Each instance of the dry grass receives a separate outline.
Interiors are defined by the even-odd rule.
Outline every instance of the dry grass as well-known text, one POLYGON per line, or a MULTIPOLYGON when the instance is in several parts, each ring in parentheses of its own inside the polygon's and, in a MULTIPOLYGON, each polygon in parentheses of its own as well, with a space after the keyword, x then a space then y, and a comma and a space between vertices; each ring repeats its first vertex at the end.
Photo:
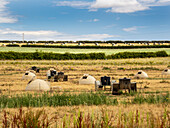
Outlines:
POLYGON ((21 81, 21 78, 24 72, 33 66, 36 66, 40 68, 40 73, 37 73, 37 78, 43 79, 47 79, 46 75, 46 71, 51 67, 53 67, 57 69, 57 71, 63 71, 66 73, 65 74, 69 75, 69 81, 67 82, 51 82, 51 86, 61 86, 63 90, 82 91, 87 91, 93 90, 94 92, 94 85, 78 85, 78 81, 81 76, 86 73, 90 74, 96 78, 99 81, 101 76, 109 76, 118 81, 119 78, 127 77, 138 83, 137 86, 141 89, 145 91, 170 91, 170 85, 169 87, 170 77, 168 76, 162 76, 161 74, 163 70, 169 66, 170 66, 170 58, 168 57, 166 58, 156 58, 138 59, 134 59, 112 60, 92 60, 88 61, 88 60, 83 61, 77 60, 79 61, 70 60, 72 61, 28 61, 24 60, 8 61, 0 61, 0 88, 3 94, 4 93, 25 93, 24 91, 28 81, 21 81), (149 79, 133 79, 133 75, 137 73, 138 69, 142 68, 147 70, 143 70, 148 73, 149 79))
MULTIPOLYGON (((125 106, 127 105, 112 106, 108 106, 104 105, 100 106, 76 106, 68 107, 70 106, 64 107, 53 107, 37 108, 30 108, 28 109, 31 110, 35 112, 38 110, 44 110, 49 117, 54 117, 54 115, 57 119, 57 121, 53 126, 55 128, 55 124, 60 124, 59 127, 60 127, 64 126, 62 124, 65 119, 68 122, 69 119, 72 120, 71 122, 73 122, 73 117, 74 115, 78 115, 80 112, 80 111, 85 114, 82 116, 87 116, 87 114, 97 115, 101 115, 103 110, 109 114, 113 113, 111 114, 115 117, 113 121, 116 125, 116 127, 120 118, 119 116, 126 114, 129 116, 137 111, 140 115, 140 118, 147 119, 147 115, 150 114, 154 114, 152 116, 153 119, 155 119, 164 115, 165 109, 170 117, 170 111, 169 106, 159 105, 152 105, 144 104, 142 105, 131 105, 125 106), (71 119, 70 118, 71 116, 71 119)), ((10 115, 14 115, 18 110, 19 109, 6 109, 6 112, 10 114, 10 115)), ((145 126, 147 126, 147 122, 145 120, 142 125, 145 126)), ((27 112, 28 108, 24 108, 22 109, 27 112)), ((0 116, 3 116, 3 112, 2 113, 1 111, 0 116)), ((122 118, 124 118, 123 115, 122 118)), ((148 115, 150 116, 152 115, 148 115)))
MULTIPOLYGON (((165 68, 170 67, 170 56, 165 58, 156 58, 134 59, 110 60, 79 60, 73 61, 75 60, 63 61, 37 61, 33 60, 33 61, 22 60, 8 61, 9 60, 4 61, 0 60, 0 86, 1 94, 11 94, 9 95, 28 93, 35 93, 33 92, 26 92, 25 89, 28 81, 21 81, 23 73, 31 67, 36 66, 40 68, 40 73, 37 73, 37 78, 43 79, 47 79, 46 76, 46 72, 50 67, 54 67, 58 71, 64 71, 69 77, 69 82, 51 82, 51 86, 61 86, 62 90, 58 91, 58 93, 78 93, 90 91, 94 91, 94 85, 78 85, 78 81, 81 76, 86 73, 94 76, 98 81, 103 76, 109 76, 113 79, 118 81, 119 78, 127 77, 132 79, 133 82, 137 82, 138 91, 140 91, 146 94, 148 93, 170 91, 170 76, 166 76, 162 77, 161 73, 165 68), (143 70, 148 73, 149 79, 134 79, 133 75, 137 73, 138 69, 142 68, 147 70, 143 70)), ((110 111, 111 110, 115 111, 115 115, 119 111, 126 112, 138 110, 142 113, 146 113, 153 110, 155 115, 159 115, 162 114, 165 108, 170 112, 170 108, 169 104, 155 105, 144 104, 142 105, 121 105, 115 106, 108 106, 104 105, 100 106, 82 106, 52 107, 46 107, 44 108, 50 116, 51 115, 56 114, 61 122, 64 116, 68 116, 71 114, 77 114, 80 110, 85 113, 92 113, 99 112, 103 109, 110 111)), ((112 96, 111 92, 106 92, 107 95, 118 98, 120 100, 125 100, 127 97, 123 95, 119 96, 112 96)), ((11 113, 15 113, 17 109, 10 109, 6 108, 6 110, 11 113)), ((3 110, 0 110, 0 117, 3 113, 3 110)), ((134 97, 132 96, 128 96, 128 100, 134 97)), ((34 110, 41 109, 39 108, 31 108, 34 110)), ((25 110, 28 108, 24 108, 25 110)))

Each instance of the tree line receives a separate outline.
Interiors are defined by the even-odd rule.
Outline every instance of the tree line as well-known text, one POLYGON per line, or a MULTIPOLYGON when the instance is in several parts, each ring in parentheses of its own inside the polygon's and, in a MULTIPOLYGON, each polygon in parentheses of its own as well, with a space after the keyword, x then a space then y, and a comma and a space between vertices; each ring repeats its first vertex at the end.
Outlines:
POLYGON ((20 52, 16 52, 11 51, 7 52, 0 52, 0 60, 15 60, 19 59, 30 60, 89 60, 106 59, 116 59, 133 58, 142 58, 159 57, 167 57, 168 55, 165 51, 151 52, 122 52, 110 55, 105 55, 105 53, 85 53, 77 54, 67 53, 63 54, 57 53, 49 53, 38 51, 32 53, 20 52))
POLYGON ((12 41, 8 40, 0 40, 0 43, 57 43, 55 44, 60 43, 79 43, 77 44, 81 43, 85 44, 83 43, 112 43, 116 44, 123 43, 127 44, 132 43, 140 43, 147 44, 152 43, 157 44, 161 43, 159 44, 164 43, 170 43, 170 41, 168 40, 160 40, 146 41, 148 40, 144 41, 146 40, 142 41, 127 41, 115 40, 101 41, 82 41, 84 40, 80 41, 56 41, 50 40, 52 41, 48 40, 50 41, 21 41, 17 40, 19 41, 15 40, 12 41))

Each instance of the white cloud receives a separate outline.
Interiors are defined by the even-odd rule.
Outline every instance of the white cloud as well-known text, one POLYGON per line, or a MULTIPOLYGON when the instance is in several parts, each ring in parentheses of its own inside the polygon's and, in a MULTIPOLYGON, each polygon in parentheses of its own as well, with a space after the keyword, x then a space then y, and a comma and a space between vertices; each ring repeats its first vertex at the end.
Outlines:
POLYGON ((133 32, 137 30, 137 27, 135 26, 127 28, 123 28, 123 31, 129 32, 133 32))
POLYGON ((11 16, 7 9, 6 5, 10 3, 6 1, 8 0, 0 0, 0 23, 13 23, 17 22, 17 19, 15 17, 11 16))
POLYGON ((116 20, 120 20, 120 17, 117 17, 116 20))
POLYGON ((134 12, 143 10, 150 9, 146 6, 144 6, 141 4, 136 0, 106 0, 108 1, 104 0, 96 0, 96 2, 90 6, 92 7, 90 8, 112 8, 106 11, 108 12, 112 12, 127 13, 134 12))
POLYGON ((94 23, 95 22, 99 21, 99 19, 93 19, 94 23))
POLYGON ((0 23, 13 23, 17 22, 17 19, 13 17, 7 17, 3 15, 0 15, 0 23))
POLYGON ((102 9, 107 9, 106 12, 123 13, 130 13, 134 12, 147 10, 151 8, 149 7, 156 6, 165 6, 170 5, 170 0, 96 0, 92 2, 78 1, 57 1, 55 2, 56 6, 69 6, 79 8, 88 9, 90 11, 97 11, 99 9, 104 8, 102 9))
POLYGON ((116 26, 116 24, 110 24, 112 25, 108 25, 103 28, 106 29, 112 28, 116 26))
POLYGON ((170 2, 170 0, 160 0, 157 2, 163 3, 170 2))
POLYGON ((78 40, 103 40, 107 38, 109 38, 120 37, 118 35, 114 35, 104 34, 89 34, 85 35, 75 36, 77 38, 81 38, 78 40))
POLYGON ((100 20, 98 19, 91 19, 93 20, 88 20, 88 22, 98 22, 100 20))
POLYGON ((79 22, 98 22, 100 20, 98 19, 93 19, 89 20, 79 20, 79 22))
POLYGON ((62 33, 55 31, 47 31, 43 30, 37 31, 23 31, 15 30, 7 28, 5 29, 0 29, 0 39, 3 40, 22 40, 22 34, 24 33, 25 40, 74 40, 72 41, 81 40, 104 40, 108 38, 112 38, 119 37, 118 35, 100 34, 95 34, 79 35, 73 35, 62 33))
POLYGON ((170 5, 170 0, 160 0, 155 4, 158 6, 163 6, 170 5))
POLYGON ((47 34, 52 36, 55 35, 61 35, 63 34, 56 31, 46 31, 42 30, 38 31, 20 31, 14 30, 7 28, 5 29, 1 30, 3 29, 0 30, 1 34, 21 34, 25 33, 27 35, 35 35, 35 36, 39 35, 44 36, 42 35, 47 35, 47 34))
POLYGON ((115 7, 126 6, 130 6, 138 4, 139 3, 135 0, 95 0, 97 1, 93 4, 92 5, 93 8, 108 8, 115 7))
POLYGON ((56 6, 68 6, 72 7, 83 8, 87 7, 91 5, 91 2, 77 1, 58 1, 54 2, 56 6))
POLYGON ((83 22, 83 20, 79 20, 79 22, 83 22))
POLYGON ((137 0, 141 3, 152 3, 156 2, 156 0, 137 0))

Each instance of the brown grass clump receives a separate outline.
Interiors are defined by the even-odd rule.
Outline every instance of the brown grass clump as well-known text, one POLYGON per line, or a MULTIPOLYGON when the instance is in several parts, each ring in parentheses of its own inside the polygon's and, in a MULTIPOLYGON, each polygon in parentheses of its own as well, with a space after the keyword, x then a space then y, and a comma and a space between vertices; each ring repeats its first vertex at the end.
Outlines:
POLYGON ((5 128, 9 127, 14 128, 18 127, 18 128, 22 127, 23 128, 48 128, 53 122, 54 124, 55 117, 49 118, 48 116, 43 109, 41 110, 39 110, 35 111, 35 112, 30 109, 29 109, 26 111, 25 111, 21 108, 13 115, 9 115, 5 110, 4 113, 2 121, 2 127, 5 128))
POLYGON ((49 127, 52 128, 99 128, 126 127, 130 128, 137 127, 145 127, 164 128, 168 128, 170 124, 170 111, 169 109, 164 107, 163 110, 160 106, 152 105, 151 106, 145 105, 139 105, 141 106, 135 105, 136 106, 131 105, 127 108, 123 106, 89 106, 62 107, 52 108, 46 108, 42 109, 36 108, 29 109, 25 108, 16 109, 16 113, 13 109, 3 111, 2 125, 4 128, 7 127, 15 128, 16 127, 20 127, 31 128, 29 127, 45 128, 49 127))

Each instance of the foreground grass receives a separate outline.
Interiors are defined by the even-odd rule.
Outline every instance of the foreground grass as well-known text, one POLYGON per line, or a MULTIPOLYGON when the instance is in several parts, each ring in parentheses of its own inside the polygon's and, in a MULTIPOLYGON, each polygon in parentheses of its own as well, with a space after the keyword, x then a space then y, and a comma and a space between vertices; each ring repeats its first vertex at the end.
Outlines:
POLYGON ((152 128, 168 128, 170 125, 170 115, 169 117, 170 112, 165 108, 162 110, 161 114, 156 114, 155 116, 155 112, 151 110, 148 112, 141 113, 138 109, 133 111, 126 112, 121 112, 121 110, 117 111, 118 112, 103 109, 97 112, 93 113, 88 112, 88 113, 81 112, 81 109, 76 115, 76 113, 69 115, 65 115, 61 121, 59 121, 58 117, 56 114, 52 116, 47 114, 45 110, 43 109, 42 109, 35 111, 28 109, 25 112, 21 107, 15 114, 11 114, 7 111, 6 110, 3 112, 3 116, 0 120, 0 125, 5 128, 9 127, 13 128, 17 127, 32 128, 48 128, 52 127, 59 128, 116 128, 114 127, 121 128, 139 128, 143 127, 152 128))
POLYGON ((118 99, 113 97, 109 97, 107 96, 103 93, 92 93, 94 92, 88 93, 72 94, 61 94, 55 93, 51 94, 48 92, 44 92, 46 93, 38 94, 39 93, 33 94, 25 94, 13 96, 7 95, 1 95, 0 100, 0 108, 10 108, 29 107, 41 107, 48 106, 50 107, 61 106, 88 105, 109 105, 128 104, 142 104, 146 103, 151 104, 169 104, 170 102, 170 96, 168 91, 166 94, 153 94, 145 95, 145 96, 141 93, 131 93, 130 95, 135 97, 130 100, 118 101, 118 99))
POLYGON ((81 53, 102 53, 100 52, 107 54, 105 55, 109 55, 121 52, 153 52, 162 51, 166 51, 169 56, 170 54, 170 48, 156 48, 134 49, 75 49, 59 48, 33 48, 17 47, 0 47, 0 52, 6 52, 10 51, 19 52, 36 52, 37 50, 45 52, 61 53, 65 53, 67 52, 76 54, 81 53))

